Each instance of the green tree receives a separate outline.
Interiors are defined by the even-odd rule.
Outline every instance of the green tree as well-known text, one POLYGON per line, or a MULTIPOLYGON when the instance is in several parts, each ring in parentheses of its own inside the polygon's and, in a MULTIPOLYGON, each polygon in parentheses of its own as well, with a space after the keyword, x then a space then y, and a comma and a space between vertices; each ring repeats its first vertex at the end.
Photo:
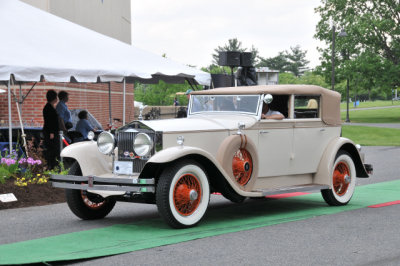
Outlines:
POLYGON ((286 72, 279 74, 279 84, 298 84, 298 78, 292 73, 286 72))
POLYGON ((307 51, 301 50, 300 46, 298 45, 294 47, 290 47, 290 51, 285 50, 280 52, 277 56, 269 58, 265 58, 259 57, 260 61, 257 66, 260 67, 267 67, 271 69, 277 70, 281 72, 291 72, 297 77, 301 75, 308 70, 308 66, 309 62, 306 58, 307 51))
POLYGON ((187 105, 187 99, 185 95, 176 95, 177 92, 185 92, 191 87, 186 81, 185 84, 168 84, 162 81, 157 84, 147 84, 135 83, 135 101, 143 102, 145 105, 163 106, 173 105, 174 96, 178 98, 180 105, 184 106, 187 105))
MULTIPOLYGON (((320 15, 321 19, 317 24, 315 37, 328 45, 326 49, 319 48, 322 58, 321 66, 319 68, 320 73, 324 75, 327 81, 330 80, 331 68, 332 20, 340 30, 344 28, 348 36, 344 38, 336 38, 336 57, 335 65, 339 67, 335 70, 337 74, 335 78, 339 81, 351 77, 351 84, 359 89, 366 89, 371 97, 371 91, 378 89, 388 91, 400 85, 400 68, 399 64, 400 58, 400 4, 398 0, 384 0, 380 1, 372 0, 321 0, 321 5, 315 11, 320 15), (339 54, 344 51, 346 52, 346 58, 339 54)), ((377 95, 383 95, 381 92, 377 95)))
POLYGON ((299 45, 298 45, 294 47, 290 47, 291 51, 289 52, 285 51, 285 55, 287 59, 288 63, 286 70, 292 73, 297 77, 303 74, 308 69, 307 64, 308 66, 309 62, 307 59, 306 61, 306 55, 307 51, 303 51, 301 50, 299 45))
POLYGON ((309 72, 305 72, 302 76, 297 77, 292 73, 288 72, 280 73, 279 76, 279 84, 304 84, 315 85, 327 88, 329 86, 328 85, 324 80, 323 76, 322 76, 315 72, 307 71, 309 72))
POLYGON ((256 66, 261 67, 267 67, 271 69, 280 71, 281 72, 285 72, 289 62, 288 61, 286 57, 284 52, 279 52, 279 53, 277 56, 269 58, 264 58, 260 57, 260 63, 256 66))

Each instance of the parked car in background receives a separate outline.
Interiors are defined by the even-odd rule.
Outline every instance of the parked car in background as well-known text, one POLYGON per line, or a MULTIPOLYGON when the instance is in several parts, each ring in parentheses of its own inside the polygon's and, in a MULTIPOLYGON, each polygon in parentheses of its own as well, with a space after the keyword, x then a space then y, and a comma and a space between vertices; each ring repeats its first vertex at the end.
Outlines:
POLYGON ((53 186, 65 188, 68 205, 74 214, 83 219, 96 219, 105 217, 113 208, 117 201, 143 202, 156 204, 160 214, 167 224, 175 228, 184 228, 196 225, 205 216, 211 192, 219 192, 232 202, 241 202, 247 198, 260 198, 269 195, 299 191, 320 190, 325 201, 330 205, 346 205, 350 200, 355 190, 356 177, 367 178, 373 166, 365 164, 360 149, 351 140, 341 137, 340 94, 317 86, 301 85, 268 85, 216 89, 193 92, 190 99, 187 118, 149 121, 134 121, 118 129, 115 134, 103 131, 96 141, 74 144, 64 149, 61 154, 65 162, 71 166, 69 176, 52 175, 53 186), (262 109, 268 104, 270 109, 280 112, 285 117, 281 120, 263 119, 262 109))

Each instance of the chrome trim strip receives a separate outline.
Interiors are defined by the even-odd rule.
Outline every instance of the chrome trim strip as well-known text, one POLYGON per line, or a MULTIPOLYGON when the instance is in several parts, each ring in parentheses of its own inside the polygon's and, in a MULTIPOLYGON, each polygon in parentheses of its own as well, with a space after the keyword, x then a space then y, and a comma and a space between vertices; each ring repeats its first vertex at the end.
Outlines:
POLYGON ((153 193, 156 191, 155 190, 154 186, 139 187, 137 186, 109 186, 95 185, 91 187, 85 184, 76 184, 66 183, 52 182, 52 186, 58 188, 72 189, 79 190, 92 190, 113 191, 124 191, 144 193, 147 192, 153 193))
POLYGON ((97 183, 121 184, 134 185, 154 185, 155 183, 155 179, 153 178, 146 179, 132 178, 133 177, 125 178, 120 178, 114 177, 116 178, 109 177, 111 178, 92 176, 85 176, 63 175, 51 175, 50 180, 51 181, 75 182, 87 182, 91 181, 94 185, 97 183))

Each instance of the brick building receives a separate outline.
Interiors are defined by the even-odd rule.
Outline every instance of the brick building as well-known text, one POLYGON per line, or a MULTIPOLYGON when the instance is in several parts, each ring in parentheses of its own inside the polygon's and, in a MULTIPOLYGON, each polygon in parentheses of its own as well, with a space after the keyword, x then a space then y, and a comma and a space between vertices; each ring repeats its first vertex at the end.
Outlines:
MULTIPOLYGON (((22 112, 21 114, 24 124, 28 125, 43 126, 43 121, 42 110, 46 102, 46 93, 48 89, 53 89, 58 92, 65 89, 69 94, 69 101, 67 104, 70 109, 86 109, 98 120, 103 127, 106 127, 109 122, 109 87, 108 83, 53 83, 46 82, 42 83, 37 83, 21 106, 22 112)), ((112 118, 118 118, 122 120, 123 112, 123 84, 119 83, 111 82, 111 114, 112 118)), ((132 84, 126 84, 126 121, 128 122, 134 119, 134 96, 132 84)), ((8 103, 7 92, 0 94, 0 124, 8 124, 8 103)), ((12 101, 12 116, 13 124, 19 123, 15 101, 12 101)), ((22 95, 26 95, 33 84, 22 85, 22 95)), ((15 88, 17 98, 20 98, 18 85, 15 88)), ((0 88, 7 90, 6 86, 0 84, 0 88)))

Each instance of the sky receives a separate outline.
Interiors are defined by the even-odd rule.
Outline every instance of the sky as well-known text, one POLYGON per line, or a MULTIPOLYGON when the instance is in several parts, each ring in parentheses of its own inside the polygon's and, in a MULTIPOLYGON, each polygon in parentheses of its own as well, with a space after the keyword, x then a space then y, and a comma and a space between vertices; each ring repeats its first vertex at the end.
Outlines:
POLYGON ((313 68, 319 64, 319 55, 317 48, 325 45, 313 38, 316 26, 320 16, 314 13, 314 8, 320 5, 320 0, 248 0, 244 1, 232 0, 136 0, 132 0, 131 4, 132 12, 132 44, 136 46, 159 55, 166 54, 167 58, 184 64, 199 67, 206 67, 212 63, 212 55, 216 47, 226 45, 229 39, 236 38, 242 42, 242 47, 250 49, 252 45, 259 50, 259 55, 265 58, 277 56, 280 51, 288 50, 296 45, 300 45, 301 49, 307 51, 306 59, 310 61, 309 67, 313 68))

